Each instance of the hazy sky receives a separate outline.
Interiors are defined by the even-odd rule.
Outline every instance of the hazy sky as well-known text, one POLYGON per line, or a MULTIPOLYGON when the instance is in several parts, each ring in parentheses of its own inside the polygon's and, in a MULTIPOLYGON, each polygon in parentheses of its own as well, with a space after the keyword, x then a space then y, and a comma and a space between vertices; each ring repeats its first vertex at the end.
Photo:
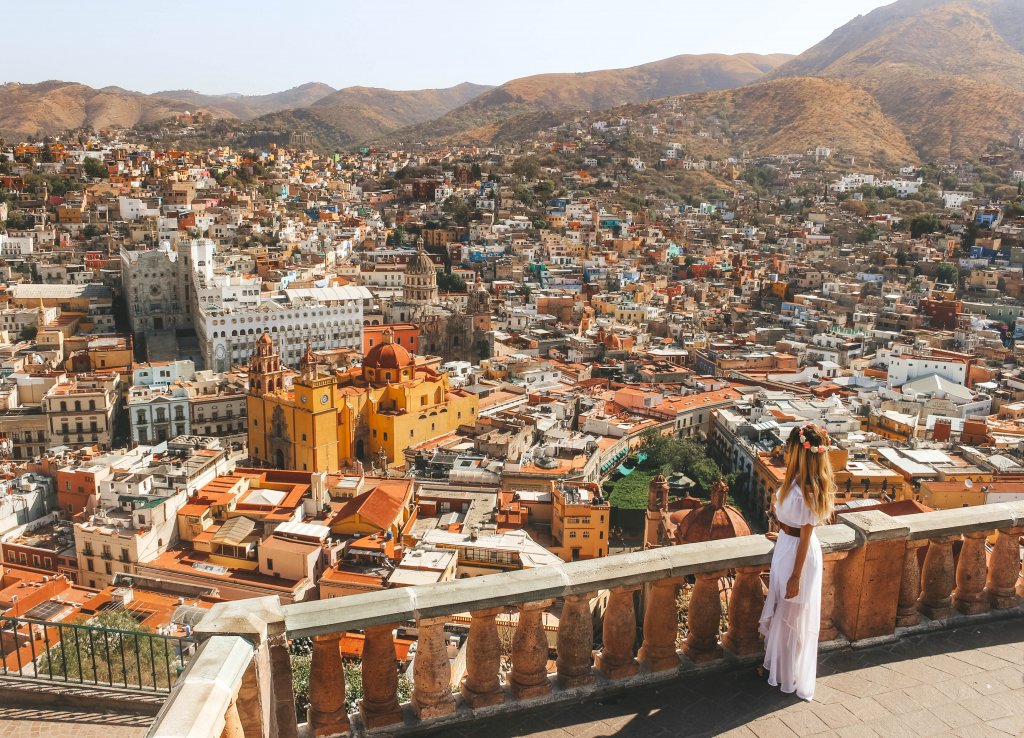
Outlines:
POLYGON ((485 0, 284 0, 36 0, 4 3, 2 81, 36 82, 48 79, 78 81, 97 87, 113 85, 146 92, 185 87, 208 93, 268 93, 316 80, 337 87, 360 85, 405 89, 444 87, 464 81, 493 84, 540 72, 570 72, 630 66, 683 53, 802 52, 848 21, 892 0, 485 0))

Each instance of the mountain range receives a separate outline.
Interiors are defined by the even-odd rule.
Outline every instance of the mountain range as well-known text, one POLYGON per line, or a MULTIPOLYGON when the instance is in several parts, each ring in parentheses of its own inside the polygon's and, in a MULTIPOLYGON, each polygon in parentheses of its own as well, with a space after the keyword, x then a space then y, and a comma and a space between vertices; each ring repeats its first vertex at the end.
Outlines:
POLYGON ((26 138, 77 127, 116 127, 161 121, 185 110, 202 110, 217 118, 235 119, 251 130, 304 131, 323 147, 351 147, 358 144, 407 145, 453 142, 482 144, 518 140, 572 119, 580 113, 668 100, 674 108, 690 106, 704 120, 728 120, 728 139, 734 148, 769 154, 828 145, 864 156, 895 161, 970 157, 1024 132, 1024 11, 1019 0, 901 0, 854 19, 799 56, 742 54, 683 55, 630 68, 570 74, 541 74, 513 80, 496 87, 464 83, 447 89, 400 91, 354 86, 337 91, 319 82, 268 95, 205 95, 184 89, 147 95, 111 87, 100 89, 64 82, 0 85, 0 136, 26 138))

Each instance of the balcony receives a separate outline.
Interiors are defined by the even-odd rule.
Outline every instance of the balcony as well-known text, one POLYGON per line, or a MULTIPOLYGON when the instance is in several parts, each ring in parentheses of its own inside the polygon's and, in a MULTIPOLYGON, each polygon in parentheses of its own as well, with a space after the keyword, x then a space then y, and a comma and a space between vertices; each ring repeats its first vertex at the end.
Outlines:
POLYGON ((913 730, 937 718, 946 732, 978 725, 978 735, 1019 734, 1024 728, 1024 610, 1021 606, 1020 536, 1024 531, 1024 504, 1014 502, 893 518, 876 511, 843 514, 838 524, 819 529, 824 562, 818 701, 807 705, 755 681, 749 665, 760 659, 762 644, 757 630, 772 542, 757 536, 662 549, 444 583, 282 606, 275 597, 217 604, 196 630, 203 643, 148 733, 153 738, 362 734, 367 730, 415 735, 446 728, 445 735, 558 733, 665 735, 671 732, 805 735, 847 724, 893 728, 899 723, 913 730), (297 637, 313 638, 308 723, 297 726, 288 642, 297 637), (346 631, 363 631, 362 698, 357 712, 347 713, 339 641, 346 631), (410 703, 400 706, 393 629, 411 623, 419 629, 410 703), (458 612, 471 614, 464 677, 453 694, 445 626, 458 612), (555 646, 556 672, 547 673, 550 653, 541 613, 555 601, 562 603, 555 646), (518 623, 504 658, 496 617, 506 611, 518 612, 518 623), (689 595, 683 627, 677 599, 682 586, 689 595), (599 628, 592 608, 595 599, 603 604, 599 628))

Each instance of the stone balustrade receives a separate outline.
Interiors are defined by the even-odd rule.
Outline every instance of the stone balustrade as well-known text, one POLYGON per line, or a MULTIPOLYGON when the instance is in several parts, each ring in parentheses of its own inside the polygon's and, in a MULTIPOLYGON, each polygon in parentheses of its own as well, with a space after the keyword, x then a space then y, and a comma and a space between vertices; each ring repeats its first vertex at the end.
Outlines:
MULTIPOLYGON (((493 715, 669 679, 683 673, 759 658, 764 646, 757 628, 773 544, 762 536, 749 536, 442 583, 283 606, 274 597, 217 604, 196 632, 205 641, 149 733, 154 738, 182 738, 330 736, 371 731, 408 734, 493 715), (313 639, 308 722, 297 727, 287 642, 300 636, 313 639), (362 667, 363 695, 357 711, 347 714, 339 640, 348 630, 365 633, 362 667), (413 624, 419 631, 410 704, 400 705, 393 630, 413 624), (454 685, 444 629, 451 615, 470 613, 464 678, 454 685), (554 673, 548 673, 549 643, 543 627, 543 612, 557 603, 559 616, 554 673), (502 645, 496 618, 505 612, 519 615, 506 659, 512 667, 502 673, 502 645), (689 579, 686 636, 681 639, 677 599, 689 579), (726 575, 733 580, 726 599, 719 584, 726 575)), ((820 640, 830 649, 960 622, 964 619, 1022 615, 1020 537, 1024 531, 1024 502, 974 507, 894 518, 877 511, 847 513, 818 531, 824 562, 820 640)))

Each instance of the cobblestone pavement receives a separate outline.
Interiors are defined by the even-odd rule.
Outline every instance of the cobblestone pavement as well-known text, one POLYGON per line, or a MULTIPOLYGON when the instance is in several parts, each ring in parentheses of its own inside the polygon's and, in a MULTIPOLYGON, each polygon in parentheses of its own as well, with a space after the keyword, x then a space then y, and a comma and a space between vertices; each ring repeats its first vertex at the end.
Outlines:
POLYGON ((127 715, 56 711, 43 708, 22 708, 4 705, 0 705, 0 738, 142 738, 154 718, 127 715))
POLYGON ((596 738, 605 736, 655 738, 671 736, 730 736, 735 738, 860 737, 944 736, 979 737, 1024 736, 1024 617, 910 637, 890 645, 820 655, 815 702, 807 703, 783 694, 759 681, 750 667, 666 683, 608 699, 563 706, 437 732, 432 735, 455 738, 507 738, 526 736, 537 738, 596 738))

